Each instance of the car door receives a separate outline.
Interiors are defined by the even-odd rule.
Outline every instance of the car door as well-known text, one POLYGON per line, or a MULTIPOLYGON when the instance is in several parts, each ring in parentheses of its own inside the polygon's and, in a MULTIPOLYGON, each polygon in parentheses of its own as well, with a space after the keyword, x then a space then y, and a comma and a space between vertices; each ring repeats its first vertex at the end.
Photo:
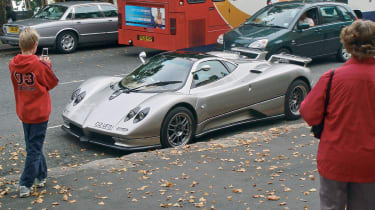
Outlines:
POLYGON ((322 21, 322 26, 324 37, 324 48, 325 54, 336 54, 341 46, 340 39, 340 35, 343 28, 348 25, 352 23, 354 19, 350 15, 346 9, 340 6, 330 5, 325 6, 320 6, 319 10, 322 21))
POLYGON ((73 26, 78 32, 80 36, 80 43, 104 41, 105 39, 105 32, 102 26, 105 22, 103 13, 101 12, 96 4, 91 4, 87 5, 83 5, 75 6, 74 9, 73 26))
POLYGON ((217 60, 208 60, 200 63, 197 68, 198 69, 209 66, 211 68, 208 70, 199 70, 193 73, 193 79, 192 88, 190 93, 197 96, 197 108, 199 112, 199 123, 208 119, 231 112, 232 111, 240 108, 246 106, 247 102, 248 101, 243 99, 248 97, 248 88, 241 92, 234 88, 233 81, 235 80, 228 70, 226 66, 221 61, 217 60))
POLYGON ((308 9, 302 12, 298 18, 299 19, 304 13, 308 13, 307 17, 312 19, 314 21, 314 25, 306 29, 298 29, 299 21, 297 21, 290 35, 291 39, 291 47, 294 54, 303 56, 312 57, 318 56, 321 52, 321 47, 323 47, 323 38, 324 34, 322 32, 322 26, 320 25, 320 21, 318 15, 318 9, 316 7, 308 9))
POLYGON ((101 10, 104 15, 103 24, 102 26, 104 31, 106 35, 105 37, 107 41, 117 41, 118 37, 118 15, 117 8, 112 5, 106 4, 101 4, 100 6, 101 10))

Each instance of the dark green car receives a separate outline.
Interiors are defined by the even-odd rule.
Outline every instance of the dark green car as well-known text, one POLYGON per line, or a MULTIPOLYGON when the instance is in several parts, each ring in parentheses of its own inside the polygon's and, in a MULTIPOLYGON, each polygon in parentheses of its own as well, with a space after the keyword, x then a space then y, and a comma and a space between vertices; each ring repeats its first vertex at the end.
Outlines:
POLYGON ((263 49, 268 51, 268 56, 278 53, 287 53, 314 58, 324 56, 336 55, 338 60, 345 61, 350 58, 350 54, 347 53, 340 42, 340 35, 342 28, 352 23, 356 18, 355 14, 346 4, 330 2, 309 3, 297 2, 280 2, 265 7, 260 10, 238 27, 222 35, 218 39, 218 44, 220 49, 229 50, 234 47, 243 47, 263 49))

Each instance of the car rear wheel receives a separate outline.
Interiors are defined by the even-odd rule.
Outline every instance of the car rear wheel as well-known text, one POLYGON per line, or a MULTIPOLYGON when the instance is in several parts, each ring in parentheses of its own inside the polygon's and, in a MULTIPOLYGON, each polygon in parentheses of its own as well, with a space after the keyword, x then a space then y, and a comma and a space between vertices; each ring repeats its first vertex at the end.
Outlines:
POLYGON ((62 53, 66 53, 66 54, 74 52, 77 46, 78 42, 77 36, 72 32, 68 31, 64 32, 62 32, 58 37, 56 45, 57 45, 57 49, 62 53))
POLYGON ((337 54, 337 56, 336 56, 338 61, 342 62, 346 62, 351 56, 351 54, 347 52, 345 48, 344 48, 342 44, 337 54))
POLYGON ((177 107, 170 111, 166 116, 163 122, 161 130, 161 143, 163 147, 176 147, 185 145, 189 143, 193 138, 195 131, 195 121, 193 115, 190 110, 184 107, 177 107))
POLYGON ((294 120, 299 118, 300 116, 299 109, 302 102, 307 95, 310 90, 310 89, 307 83, 301 80, 295 80, 288 88, 285 99, 285 104, 284 108, 286 117, 289 120, 294 120))

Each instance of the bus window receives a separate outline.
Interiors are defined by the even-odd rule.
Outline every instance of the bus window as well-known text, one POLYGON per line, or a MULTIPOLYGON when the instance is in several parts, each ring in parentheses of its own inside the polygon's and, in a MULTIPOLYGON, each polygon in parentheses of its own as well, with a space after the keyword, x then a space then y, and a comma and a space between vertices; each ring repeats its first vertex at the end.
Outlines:
POLYGON ((186 1, 190 4, 201 3, 203 3, 207 0, 188 0, 186 1))

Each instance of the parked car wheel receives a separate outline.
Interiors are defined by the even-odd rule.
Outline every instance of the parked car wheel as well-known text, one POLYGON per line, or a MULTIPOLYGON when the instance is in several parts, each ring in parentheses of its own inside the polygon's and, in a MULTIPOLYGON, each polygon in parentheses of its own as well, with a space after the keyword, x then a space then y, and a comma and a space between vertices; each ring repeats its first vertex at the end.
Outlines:
POLYGON ((285 48, 280 48, 277 52, 276 54, 291 54, 291 51, 289 49, 285 48))
POLYGON ((287 119, 290 120, 294 120, 299 118, 300 116, 299 109, 302 102, 307 95, 310 90, 310 89, 307 83, 301 80, 295 80, 288 88, 285 99, 285 108, 284 106, 285 112, 284 110, 287 119))
POLYGON ((70 53, 74 52, 77 47, 78 41, 76 34, 72 33, 74 32, 67 31, 65 32, 63 32, 58 36, 57 41, 57 47, 60 52, 65 53, 70 53))
POLYGON ((344 48, 342 44, 337 54, 337 60, 341 62, 346 62, 351 56, 351 54, 347 52, 345 48, 344 48))
POLYGON ((195 130, 195 121, 193 115, 190 110, 184 107, 177 107, 169 112, 166 116, 163 122, 161 130, 161 143, 163 147, 176 147, 185 145, 189 143, 193 138, 195 130))

